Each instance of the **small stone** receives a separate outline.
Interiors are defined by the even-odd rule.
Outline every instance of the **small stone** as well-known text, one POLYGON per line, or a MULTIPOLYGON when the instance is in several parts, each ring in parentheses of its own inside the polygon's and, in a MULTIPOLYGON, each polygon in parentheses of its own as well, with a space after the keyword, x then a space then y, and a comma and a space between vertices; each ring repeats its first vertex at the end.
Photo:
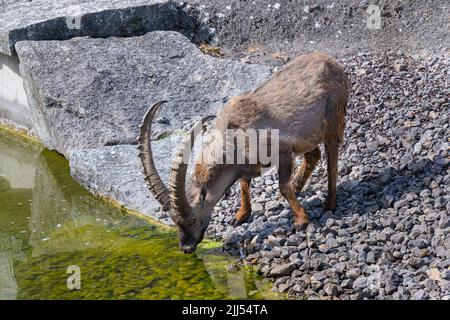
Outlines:
POLYGON ((426 272, 429 278, 433 280, 438 281, 442 280, 441 276, 441 272, 436 268, 432 268, 426 272))
POLYGON ((408 201, 405 199, 401 199, 403 200, 396 201, 394 204, 394 209, 397 210, 400 208, 405 206, 408 205, 408 201))
POLYGON ((446 158, 441 158, 436 160, 436 164, 440 165, 441 166, 446 166, 449 162, 450 160, 446 158))
POLYGON ((394 202, 394 196, 390 195, 386 195, 382 200, 382 202, 384 206, 390 208, 388 207, 392 207, 392 205, 394 202))
POLYGON ((280 246, 280 240, 276 237, 272 235, 269 235, 268 238, 268 242, 269 246, 274 247, 280 246))
POLYGON ((265 205, 265 210, 270 211, 275 211, 280 208, 280 202, 278 201, 268 201, 265 205))
POLYGON ((366 263, 372 263, 370 264, 376 263, 376 258, 377 260, 375 252, 371 251, 372 252, 368 252, 366 258, 366 263))
POLYGON ((420 154, 422 150, 422 142, 418 141, 420 142, 417 142, 414 146, 413 154, 414 153, 416 155, 420 154))
POLYGON ((229 266, 228 264, 227 271, 232 272, 238 271, 239 269, 239 267, 235 264, 230 264, 229 266))
POLYGON ((355 268, 351 269, 347 271, 346 276, 350 279, 354 280, 355 279, 361 274, 361 270, 358 268, 355 268))
POLYGON ((450 227, 450 217, 446 216, 445 216, 441 218, 439 222, 439 226, 441 229, 445 229, 450 227))
POLYGON ((367 143, 366 146, 368 150, 373 152, 378 150, 378 143, 377 141, 374 141, 367 143))
POLYGON ((157 124, 158 123, 166 125, 170 125, 170 119, 164 116, 161 117, 156 120, 157 124))
POLYGON ((321 217, 319 221, 319 222, 321 225, 325 224, 328 220, 333 218, 334 215, 332 211, 326 211, 321 217))
POLYGON ((400 164, 403 166, 407 165, 409 163, 413 160, 413 157, 409 154, 407 154, 400 158, 400 164))
POLYGON ((450 268, 446 270, 444 270, 441 274, 441 278, 446 280, 450 280, 450 268))
POLYGON ((417 269, 421 267, 425 264, 423 260, 423 259, 416 257, 411 257, 408 262, 408 264, 417 269))
POLYGON ((405 71, 407 70, 407 66, 404 64, 398 63, 394 65, 394 67, 395 71, 400 72, 405 71))
POLYGON ((289 264, 285 264, 273 267, 270 271, 269 275, 273 277, 277 277, 286 276, 290 275, 297 265, 294 263, 287 263, 289 264))
POLYGON ((327 277, 325 274, 326 273, 320 272, 316 272, 316 274, 315 272, 311 278, 311 281, 323 282, 327 277))
POLYGON ((390 281, 388 281, 385 286, 385 288, 384 288, 387 295, 392 295, 396 290, 397 292, 397 286, 393 283, 390 281))
POLYGON ((412 295, 412 299, 415 300, 427 300, 429 296, 427 292, 426 292, 422 289, 421 289, 417 291, 412 295))
POLYGON ((335 284, 331 283, 327 283, 326 285, 325 283, 324 289, 323 289, 328 296, 336 296, 338 295, 340 290, 339 291, 339 286, 335 284))
POLYGON ((362 291, 365 287, 366 289, 367 283, 367 278, 363 276, 359 276, 356 280, 355 279, 352 285, 353 290, 358 291, 362 291))
POLYGON ((355 293, 350 295, 350 300, 362 300, 364 297, 362 293, 360 292, 355 293))
POLYGON ((263 204, 257 203, 253 203, 251 207, 252 207, 252 212, 262 212, 264 209, 265 208, 261 205, 263 204))
POLYGON ((343 280, 341 284, 342 288, 349 289, 351 289, 353 285, 353 280, 349 279, 344 279, 346 280, 343 280))

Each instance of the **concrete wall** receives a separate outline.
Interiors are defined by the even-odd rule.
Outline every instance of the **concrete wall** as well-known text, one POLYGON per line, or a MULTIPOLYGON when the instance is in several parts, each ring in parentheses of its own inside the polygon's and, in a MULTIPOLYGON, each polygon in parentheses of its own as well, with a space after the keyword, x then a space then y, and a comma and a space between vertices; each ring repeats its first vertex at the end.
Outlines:
POLYGON ((19 61, 17 58, 5 55, 0 52, 0 124, 11 126, 15 127, 19 129, 24 129, 31 133, 34 133, 33 120, 33 114, 29 106, 26 95, 22 78, 19 71, 19 61))

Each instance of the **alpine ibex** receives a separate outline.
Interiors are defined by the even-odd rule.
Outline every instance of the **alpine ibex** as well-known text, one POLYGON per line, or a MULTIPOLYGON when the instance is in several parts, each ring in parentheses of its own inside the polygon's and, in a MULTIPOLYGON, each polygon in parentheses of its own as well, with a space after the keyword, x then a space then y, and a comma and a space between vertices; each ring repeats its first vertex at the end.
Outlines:
MULTIPOLYGON (((343 70, 330 56, 322 53, 314 53, 296 57, 257 89, 235 98, 219 112, 213 128, 222 132, 228 129, 279 129, 279 162, 278 169, 280 193, 292 207, 295 225, 299 226, 309 223, 308 216, 294 194, 301 191, 322 155, 318 146, 323 143, 327 154, 328 194, 324 210, 334 210, 336 205, 336 187, 338 152, 338 146, 343 141, 346 109, 350 88, 350 82, 343 70), (304 159, 300 167, 293 176, 295 155, 303 155, 304 159)), ((180 247, 185 254, 194 252, 198 243, 202 241, 203 235, 209 223, 212 210, 227 190, 240 178, 241 206, 231 223, 238 225, 248 220, 251 214, 250 186, 251 178, 261 174, 262 163, 246 164, 226 164, 209 161, 197 162, 186 188, 187 163, 182 159, 192 151, 187 145, 182 146, 172 164, 168 187, 161 181, 154 165, 150 142, 152 121, 158 108, 165 101, 161 101, 152 106, 144 117, 139 138, 140 157, 144 168, 145 178, 152 193, 165 209, 170 210, 171 216, 178 228, 180 247)), ((212 152, 211 146, 206 146, 206 152, 212 152)))

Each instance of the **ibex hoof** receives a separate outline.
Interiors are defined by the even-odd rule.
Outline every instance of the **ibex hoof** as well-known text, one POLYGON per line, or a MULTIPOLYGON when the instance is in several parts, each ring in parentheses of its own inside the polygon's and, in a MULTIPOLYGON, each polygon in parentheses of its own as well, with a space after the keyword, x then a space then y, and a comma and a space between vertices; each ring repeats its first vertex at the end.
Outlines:
POLYGON ((245 223, 250 219, 248 218, 240 220, 236 219, 236 217, 231 220, 230 225, 234 227, 237 227, 243 224, 244 223, 245 223))
POLYGON ((296 231, 300 231, 305 230, 309 223, 310 223, 309 219, 305 217, 306 218, 298 219, 299 220, 294 223, 294 230, 296 231))

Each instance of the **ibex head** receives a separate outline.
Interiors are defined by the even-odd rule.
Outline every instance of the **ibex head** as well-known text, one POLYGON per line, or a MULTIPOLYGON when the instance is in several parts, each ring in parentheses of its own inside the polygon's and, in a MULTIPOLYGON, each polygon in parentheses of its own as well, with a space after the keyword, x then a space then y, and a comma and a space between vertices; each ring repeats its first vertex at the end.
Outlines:
MULTIPOLYGON (((190 178, 186 189, 186 177, 189 157, 196 133, 195 127, 191 130, 175 157, 172 164, 168 187, 162 182, 155 168, 151 147, 151 127, 154 116, 159 107, 167 101, 160 101, 151 107, 145 116, 140 128, 139 147, 139 155, 144 168, 145 179, 151 192, 161 204, 164 210, 170 210, 170 214, 178 229, 180 248, 185 254, 194 252, 198 244, 202 241, 204 233, 209 224, 213 208, 225 192, 237 179, 236 169, 229 165, 216 166, 212 163, 208 164, 196 164, 194 172, 190 178)), ((202 119, 201 123, 213 117, 209 116, 202 119)))

